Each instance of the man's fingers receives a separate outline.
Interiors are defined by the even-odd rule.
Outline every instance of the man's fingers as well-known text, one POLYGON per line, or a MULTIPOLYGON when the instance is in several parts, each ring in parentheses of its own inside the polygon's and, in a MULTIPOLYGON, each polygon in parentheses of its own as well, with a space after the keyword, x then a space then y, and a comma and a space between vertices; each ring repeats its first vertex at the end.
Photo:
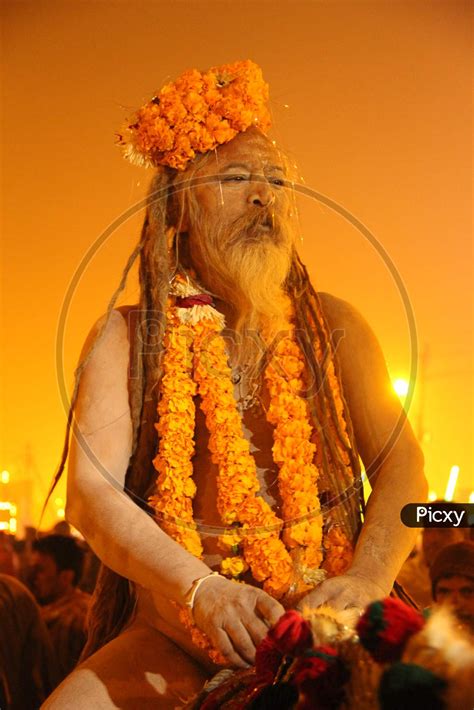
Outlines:
POLYGON ((309 599, 302 599, 296 608, 300 611, 306 609, 315 609, 321 606, 325 605, 329 606, 335 610, 343 610, 351 606, 355 606, 354 598, 343 591, 336 591, 329 589, 326 590, 322 589, 311 593, 309 599))
POLYGON ((264 621, 268 621, 269 625, 273 626, 285 612, 284 607, 274 599, 265 593, 258 596, 256 604, 256 608, 264 621))
POLYGON ((263 620, 256 616, 248 623, 246 623, 246 627, 249 634, 255 646, 258 646, 259 644, 267 634, 269 627, 265 624, 263 620))
POLYGON ((249 664, 235 651, 234 647, 229 638, 228 634, 222 629, 216 629, 216 641, 214 641, 215 645, 220 652, 226 659, 230 665, 240 668, 248 668, 249 664))
POLYGON ((254 663, 255 657, 255 645, 249 633, 241 621, 228 621, 224 629, 228 636, 233 646, 236 653, 245 661, 250 664, 254 663))
POLYGON ((349 604, 347 597, 339 596, 333 597, 327 601, 327 604, 331 606, 335 610, 343 610, 350 606, 354 608, 354 604, 349 604))
POLYGON ((312 592, 311 591, 310 600, 303 598, 297 606, 297 609, 301 610, 307 607, 310 608, 316 608, 324 604, 330 604, 330 591, 326 592, 323 590, 317 590, 312 592))

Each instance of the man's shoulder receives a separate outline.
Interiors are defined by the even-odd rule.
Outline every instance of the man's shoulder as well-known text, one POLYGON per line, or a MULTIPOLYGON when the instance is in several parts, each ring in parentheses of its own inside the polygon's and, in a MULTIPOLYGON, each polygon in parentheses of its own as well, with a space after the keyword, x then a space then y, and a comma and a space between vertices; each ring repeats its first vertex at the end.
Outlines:
POLYGON ((93 323, 86 340, 84 347, 84 351, 93 344, 100 333, 103 347, 107 349, 115 345, 119 347, 127 344, 132 331, 131 328, 139 308, 138 304, 119 306, 102 315, 93 323))
POLYGON ((352 304, 345 300, 332 294, 325 292, 318 292, 318 297, 320 301, 323 313, 329 325, 333 328, 343 328, 349 325, 359 325, 365 322, 360 313, 352 304))
POLYGON ((132 340, 134 312, 138 313, 138 305, 117 307, 99 317, 91 327, 83 345, 79 361, 81 362, 87 360, 87 367, 89 375, 94 374, 100 378, 107 372, 113 370, 124 361, 128 362, 130 346, 132 340))
POLYGON ((78 587, 76 586, 74 589, 74 597, 79 603, 86 604, 90 603, 90 601, 92 597, 89 593, 84 591, 78 587))
POLYGON ((110 311, 101 315, 92 326, 92 330, 98 331, 105 325, 107 331, 111 333, 121 329, 124 325, 128 326, 131 320, 137 316, 139 308, 139 304, 134 304, 128 305, 117 306, 110 311))
POLYGON ((71 607, 75 609, 80 614, 87 614, 92 598, 90 594, 81 590, 77 587, 74 587, 74 594, 71 599, 71 607))
POLYGON ((323 313, 332 335, 333 343, 338 347, 340 356, 347 356, 352 361, 354 354, 358 352, 364 357, 371 355, 379 359, 383 357, 377 337, 366 319, 355 306, 343 299, 323 291, 318 293, 323 313))
POLYGON ((78 616, 81 618, 85 616, 89 608, 92 596, 75 587, 69 592, 63 596, 47 605, 43 606, 42 609, 46 617, 50 620, 60 618, 63 620, 71 620, 78 616))
POLYGON ((137 315, 140 307, 139 304, 127 304, 129 305, 116 306, 112 312, 116 314, 119 314, 126 320, 131 317, 137 315))

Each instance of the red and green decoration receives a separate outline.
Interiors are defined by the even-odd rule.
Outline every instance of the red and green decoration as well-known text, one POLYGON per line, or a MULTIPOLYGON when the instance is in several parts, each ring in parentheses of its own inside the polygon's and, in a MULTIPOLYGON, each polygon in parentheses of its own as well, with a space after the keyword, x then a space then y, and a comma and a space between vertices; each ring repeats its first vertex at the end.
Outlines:
MULTIPOLYGON (((357 673, 357 667, 350 664, 341 644, 334 640, 323 644, 313 637, 311 623, 297 611, 291 610, 284 614, 257 648, 255 667, 244 671, 237 671, 215 689, 201 696, 191 705, 185 706, 189 710, 315 710, 354 710, 354 699, 350 697, 351 673, 357 673)), ((359 621, 350 643, 366 656, 364 662, 381 668, 379 687, 372 688, 373 706, 383 710, 418 710, 426 708, 430 710, 446 710, 444 696, 448 682, 427 668, 401 661, 404 651, 410 639, 424 629, 425 619, 421 614, 397 599, 388 598, 369 605, 359 621)))
POLYGON ((427 669, 415 664, 400 662, 409 639, 423 629, 425 622, 425 617, 396 598, 388 598, 370 604, 362 616, 356 628, 361 643, 378 664, 391 664, 382 674, 378 692, 378 698, 381 710, 418 710, 423 707, 432 710, 442 710, 446 707, 442 696, 447 684, 444 680, 427 669))
POLYGON ((423 708, 431 710, 445 710, 446 706, 443 697, 443 693, 447 687, 446 681, 427 669, 415 664, 398 662, 387 669, 382 676, 378 691, 378 695, 380 706, 383 710, 419 710, 423 708))
POLYGON ((424 625, 424 619, 422 615, 398 599, 388 598, 369 605, 359 621, 356 629, 361 643, 378 663, 387 663, 399 660, 410 637, 422 629, 424 625))

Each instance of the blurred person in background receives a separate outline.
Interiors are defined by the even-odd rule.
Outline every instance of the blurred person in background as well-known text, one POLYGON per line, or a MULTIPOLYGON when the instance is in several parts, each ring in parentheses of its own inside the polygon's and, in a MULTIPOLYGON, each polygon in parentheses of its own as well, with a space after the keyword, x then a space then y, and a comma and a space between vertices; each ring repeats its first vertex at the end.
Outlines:
POLYGON ((467 540, 444 547, 436 556, 430 568, 433 601, 439 605, 449 605, 452 609, 461 626, 474 637, 474 541, 467 540))
MULTIPOLYGON (((432 588, 430 576, 430 569, 437 554, 446 546, 463 541, 467 537, 463 528, 424 528, 421 533, 421 548, 409 557, 398 574, 397 581, 414 600, 421 609, 430 606, 432 601, 432 588)), ((436 501, 437 504, 445 501, 436 501)))
POLYGON ((71 527, 69 523, 65 520, 61 520, 55 524, 50 534, 54 534, 68 536, 72 536, 71 527))
POLYGON ((14 538, 3 531, 0 531, 0 573, 16 577, 19 577, 20 562, 14 547, 14 538))
POLYGON ((61 520, 52 527, 51 534, 75 537, 84 552, 83 569, 81 578, 77 586, 82 591, 92 594, 94 590, 100 566, 100 561, 86 541, 82 537, 78 531, 72 528, 70 524, 65 520, 61 520))
POLYGON ((0 574, 0 706, 2 710, 35 710, 51 692, 60 680, 57 667, 57 663, 47 628, 41 616, 40 610, 30 591, 18 580, 8 575, 0 574))
POLYGON ((32 563, 32 583, 34 593, 41 606, 41 614, 48 628, 57 657, 61 678, 65 677, 76 665, 87 637, 86 621, 90 600, 90 595, 80 590, 77 586, 82 575, 84 559, 84 551, 76 539, 70 536, 56 535, 48 535, 33 542, 32 563))
POLYGON ((19 578, 32 592, 32 566, 31 562, 32 554, 32 546, 38 535, 37 528, 25 524, 23 537, 15 541, 15 551, 17 552, 19 559, 19 578))

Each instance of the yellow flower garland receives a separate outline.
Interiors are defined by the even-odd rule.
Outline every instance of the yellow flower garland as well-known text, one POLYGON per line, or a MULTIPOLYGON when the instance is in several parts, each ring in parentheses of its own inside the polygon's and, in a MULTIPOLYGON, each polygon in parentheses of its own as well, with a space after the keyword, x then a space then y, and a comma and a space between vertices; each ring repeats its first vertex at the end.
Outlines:
POLYGON ((317 466, 313 463, 316 447, 310 440, 312 432, 307 404, 299 395, 303 388, 302 374, 305 365, 303 356, 294 339, 293 328, 287 337, 278 343, 272 361, 265 371, 265 376, 271 397, 271 402, 267 417, 269 422, 274 425, 273 459, 279 467, 278 485, 283 505, 283 518, 287 522, 303 520, 286 528, 284 532, 284 540, 287 546, 292 552, 300 588, 302 582, 312 582, 311 575, 319 568, 322 560, 322 517, 320 513, 317 482, 319 475, 317 466))
POLYGON ((158 407, 159 421, 155 424, 160 440, 159 453, 152 462, 159 474, 157 481, 157 494, 151 497, 150 501, 158 515, 161 527, 186 549, 198 558, 202 556, 202 544, 193 519, 192 502, 196 489, 193 479, 193 466, 191 460, 194 453, 194 429, 195 409, 193 398, 196 393, 196 386, 191 376, 192 362, 188 356, 187 340, 189 336, 189 329, 180 322, 175 312, 171 309, 168 313, 168 327, 165 335, 164 344, 167 354, 163 364, 163 376, 161 382, 161 397, 158 407))
MULTIPOLYGON (((283 601, 295 600, 314 587, 328 575, 341 574, 350 563, 353 549, 341 529, 332 527, 322 541, 323 522, 318 497, 318 469, 314 462, 317 447, 311 441, 312 430, 307 403, 300 395, 304 384, 305 361, 291 326, 288 337, 278 343, 264 374, 270 395, 270 406, 266 417, 274 427, 273 458, 279 469, 278 480, 283 520, 279 518, 261 496, 255 461, 242 431, 242 421, 235 402, 225 342, 221 334, 224 324, 223 317, 209 305, 181 306, 171 297, 168 306, 161 396, 158 406, 159 451, 153 462, 158 474, 155 494, 150 499, 162 528, 192 554, 202 559, 203 549, 193 516, 192 503, 196 490, 192 477, 193 469, 195 411, 194 396, 199 393, 209 435, 209 446, 213 462, 217 465, 217 508, 224 525, 229 526, 220 538, 221 547, 240 553, 223 559, 220 572, 234 579, 250 568, 253 577, 272 596, 283 601)), ((189 629, 195 644, 207 649, 216 662, 220 660, 206 637, 193 624, 186 611, 181 609, 180 618, 189 629)), ((335 397, 339 425, 347 437, 339 388, 331 362, 327 372, 335 397)), ((173 296, 188 297, 200 293, 178 277, 173 296)))
POLYGON ((256 495, 260 490, 255 461, 250 453, 248 441, 243 436, 241 419, 235 402, 224 340, 220 335, 220 326, 213 321, 203 320, 195 326, 194 353, 194 374, 202 401, 201 407, 206 416, 206 424, 210 433, 209 445, 213 461, 218 467, 217 491, 217 508, 224 525, 240 524, 238 531, 242 541, 244 560, 249 566, 255 580, 263 583, 264 590, 279 599, 287 590, 292 580, 293 567, 289 553, 280 538, 280 532, 283 524, 264 499, 256 495), (211 349, 205 346, 211 342, 211 349))

